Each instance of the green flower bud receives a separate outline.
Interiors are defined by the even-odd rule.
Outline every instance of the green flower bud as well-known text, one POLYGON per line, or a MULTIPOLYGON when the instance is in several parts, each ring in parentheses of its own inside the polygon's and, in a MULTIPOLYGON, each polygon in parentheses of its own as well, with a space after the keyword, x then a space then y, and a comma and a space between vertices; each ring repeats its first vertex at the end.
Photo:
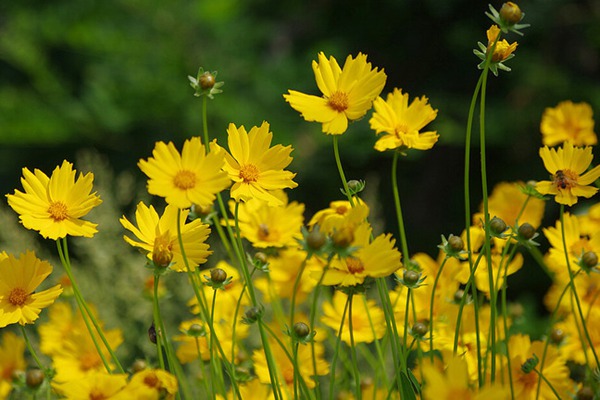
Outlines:
POLYGON ((559 344, 564 340, 566 335, 564 331, 563 330, 559 328, 554 328, 556 329, 553 329, 550 335, 550 339, 553 343, 558 345, 559 344))
POLYGON ((522 373, 523 372, 527 374, 532 372, 538 364, 539 363, 539 359, 534 353, 533 357, 528 358, 521 366, 522 373))
POLYGON ((157 342, 157 332, 154 323, 152 323, 150 327, 148 329, 148 336, 150 341, 154 344, 158 343, 157 342))
POLYGON ((243 322, 247 324, 251 324, 257 321, 261 315, 261 310, 257 307, 249 307, 244 314, 243 321, 243 322))
POLYGON ((416 271, 410 270, 404 270, 403 275, 403 280, 406 284, 410 285, 414 285, 418 283, 421 274, 416 271))
POLYGON ((508 24, 513 25, 521 21, 523 14, 521 10, 518 5, 512 2, 508 2, 503 4, 499 12, 500 18, 508 24))
POLYGON ((303 338, 307 336, 311 333, 309 326, 306 323, 302 322, 298 322, 293 325, 293 330, 296 335, 300 338, 303 338))
POLYGON ((188 328, 187 333, 189 336, 196 337, 201 337, 206 335, 206 332, 203 326, 199 324, 195 323, 188 328))
POLYGON ((325 244, 327 239, 325 234, 321 233, 317 226, 310 231, 306 237, 306 243, 310 249, 315 250, 319 250, 325 244))
POLYGON ((412 335, 418 338, 422 338, 423 337, 427 334, 429 329, 427 324, 423 322, 417 322, 412 326, 411 331, 412 335))
POLYGON ((502 234, 508 228, 505 222, 501 219, 497 217, 495 217, 491 219, 490 224, 490 230, 491 230, 493 234, 498 235, 502 234))
POLYGON ((215 85, 216 81, 215 77, 211 72, 207 71, 206 71, 198 77, 198 81, 200 86, 203 90, 208 90, 212 89, 215 85))
POLYGON ((532 238, 535 234, 536 230, 531 224, 527 223, 524 223, 518 227, 518 235, 525 240, 528 240, 532 238))
POLYGON ((462 239, 458 236, 451 235, 448 239, 448 243, 450 247, 450 249, 456 252, 461 252, 464 248, 464 243, 462 239))
POLYGON ((261 252, 257 252, 254 256, 254 260, 262 264, 266 264, 268 261, 267 256, 265 253, 261 252))
POLYGON ((215 283, 224 283, 227 278, 227 274, 223 269, 219 268, 215 268, 210 271, 210 276, 211 280, 215 283))
POLYGON ((43 382, 45 378, 44 372, 42 370, 35 368, 37 369, 32 369, 27 371, 25 376, 25 380, 27 387, 34 389, 40 386, 43 382))
POLYGON ((148 368, 148 366, 145 360, 140 359, 136 359, 132 365, 131 367, 131 371, 134 373, 142 371, 148 368))
POLYGON ((583 255, 581 259, 582 264, 587 268, 591 268, 595 267, 598 263, 598 257, 596 253, 592 251, 588 251, 583 254, 583 255))

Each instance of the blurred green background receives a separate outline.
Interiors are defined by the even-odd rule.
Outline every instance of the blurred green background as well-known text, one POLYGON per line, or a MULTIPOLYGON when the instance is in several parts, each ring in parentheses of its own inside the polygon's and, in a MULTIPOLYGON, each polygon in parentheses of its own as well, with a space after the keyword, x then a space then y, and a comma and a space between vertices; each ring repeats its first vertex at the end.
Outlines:
MULTIPOLYGON (((200 66, 218 72, 218 80, 225 81, 224 92, 209 102, 209 128, 212 136, 223 141, 228 123, 250 127, 269 120, 276 142, 295 146, 293 169, 301 186, 289 195, 307 204, 308 215, 341 197, 329 139, 320 132, 320 124, 307 123, 283 101, 282 94, 291 89, 318 94, 310 64, 320 50, 337 58, 341 65, 348 54, 366 53, 374 66, 384 68, 389 77, 383 95, 398 86, 413 96, 427 95, 439 114, 432 126, 441 136, 434 150, 408 156, 400 167, 400 185, 411 251, 435 254, 440 234, 459 233, 463 229, 462 174, 465 121, 471 94, 479 74, 472 50, 478 41, 486 42, 488 2, 450 0, 316 1, 220 0, 210 1, 171 0, 1 1, 0 7, 0 184, 4 194, 18 187, 22 167, 39 168, 48 173, 65 158, 72 160, 79 149, 93 149, 102 155, 115 172, 130 171, 136 179, 128 181, 131 202, 138 197, 132 192, 143 191, 145 180, 135 163, 150 156, 155 140, 174 141, 179 147, 185 138, 201 133, 201 100, 194 97, 186 75, 194 75, 200 66)), ((540 145, 539 120, 544 109, 566 99, 589 102, 597 113, 600 102, 600 1, 537 0, 519 2, 526 15, 524 22, 531 24, 522 38, 511 35, 509 41, 519 41, 516 57, 507 63, 514 71, 489 78, 487 119, 491 185, 502 180, 542 179, 547 176, 537 155, 540 145)), ((368 127, 368 117, 352 125, 341 139, 341 152, 349 178, 366 179, 369 198, 380 200, 372 209, 382 228, 395 232, 392 208, 389 180, 390 156, 370 150, 376 138, 368 127)), ((481 195, 474 189, 473 204, 479 204, 481 195)), ((476 157, 473 180, 479 181, 476 157)), ((491 3, 499 10, 502 2, 491 3)))

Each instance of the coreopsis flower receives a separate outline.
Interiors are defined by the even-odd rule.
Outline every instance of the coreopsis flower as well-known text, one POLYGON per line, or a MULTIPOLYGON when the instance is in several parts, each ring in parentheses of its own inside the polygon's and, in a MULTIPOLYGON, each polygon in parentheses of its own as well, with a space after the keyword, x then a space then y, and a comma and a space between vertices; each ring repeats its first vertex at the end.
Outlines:
POLYGON ((223 168, 234 183, 231 189, 231 197, 237 201, 245 201, 254 198, 266 201, 271 205, 283 205, 282 201, 272 194, 274 190, 297 187, 297 183, 292 180, 296 174, 284 169, 293 161, 290 154, 293 150, 291 146, 283 146, 279 144, 271 147, 273 135, 269 130, 269 125, 266 121, 259 127, 252 127, 248 133, 243 126, 237 128, 233 123, 228 126, 228 141, 229 153, 225 154, 225 163, 223 168))
MULTIPOLYGON (((347 244, 357 249, 350 256, 342 258, 335 258, 331 261, 329 269, 325 271, 322 282, 323 285, 355 286, 363 283, 367 277, 376 278, 389 276, 401 267, 401 254, 395 247, 395 241, 390 234, 382 234, 370 241, 372 229, 367 223, 363 223, 353 230, 341 230, 343 236, 351 240, 347 244)), ((319 279, 322 272, 318 272, 312 276, 319 279)))
MULTIPOLYGON (((315 382, 316 376, 326 375, 329 371, 329 365, 324 356, 325 349, 322 343, 315 341, 314 346, 310 345, 300 345, 297 349, 297 358, 298 372, 304 380, 310 390, 316 386, 315 382), (315 362, 313 365, 313 347, 315 352, 314 357, 315 362)), ((270 346, 274 362, 278 371, 280 377, 279 382, 283 387, 283 393, 287 390, 293 394, 294 376, 294 366, 287 354, 292 354, 292 350, 288 347, 285 351, 274 339, 270 339, 270 346)), ((259 381, 266 384, 271 384, 269 368, 264 350, 262 348, 254 350, 252 357, 255 373, 259 381)), ((283 343, 288 342, 284 340, 283 343)))
POLYGON ((121 391, 127 384, 127 374, 110 374, 103 372, 95 372, 67 382, 59 383, 54 381, 51 386, 60 394, 66 398, 71 400, 110 399, 116 399, 121 391))
POLYGON ((322 264, 315 258, 306 261, 306 253, 296 248, 290 248, 279 251, 277 255, 268 258, 269 270, 269 274, 268 278, 257 278, 254 282, 255 287, 260 290, 267 301, 271 302, 278 298, 283 299, 285 298, 290 299, 295 295, 297 303, 303 302, 313 291, 318 281, 313 276, 322 273, 323 269, 322 264), (302 273, 295 292, 293 288, 300 273, 302 273))
MULTIPOLYGON (((53 380, 57 382, 66 382, 82 378, 91 373, 107 371, 80 313, 74 312, 68 304, 62 303, 56 303, 50 310, 49 321, 39 326, 40 340, 40 347, 42 352, 52 357, 56 374, 53 380)), ((118 329, 107 330, 103 328, 104 324, 96 315, 95 307, 90 304, 90 309, 98 321, 111 348, 116 349, 123 341, 122 332, 118 329)), ((102 346, 104 358, 110 360, 110 353, 102 346)), ((96 342, 100 342, 99 336, 95 335, 96 342)))
MULTIPOLYGON (((174 337, 173 340, 178 343, 176 355, 181 363, 189 363, 199 359, 206 361, 215 356, 214 349, 211 353, 210 337, 211 333, 209 327, 200 318, 196 318, 181 322, 179 328, 181 334, 174 337)), ((249 335, 249 325, 235 322, 233 316, 236 309, 236 304, 228 301, 229 307, 228 311, 223 307, 219 307, 219 311, 215 311, 215 322, 213 327, 222 349, 229 362, 234 362, 231 357, 238 353, 240 342, 249 335)), ((219 300, 219 295, 217 295, 217 303, 219 300)))
MULTIPOLYGON (((302 238, 301 230, 303 223, 304 204, 299 203, 295 201, 288 203, 287 195, 282 191, 276 191, 272 194, 283 203, 279 206, 271 206, 269 202, 258 199, 251 199, 239 206, 238 217, 239 228, 242 236, 249 241, 257 248, 278 247, 298 247, 297 240, 302 238)), ((232 202, 232 210, 236 204, 232 202)))
POLYGON ((24 355, 25 347, 25 340, 11 332, 4 332, 2 335, 0 345, 0 399, 8 398, 2 396, 3 393, 6 397, 12 389, 12 381, 18 373, 26 371, 27 366, 24 355), (6 388, 6 392, 2 391, 6 388))
MULTIPOLYGON (((569 398, 568 393, 572 388, 572 383, 569 378, 569 370, 566 364, 566 359, 561 355, 556 347, 552 346, 545 347, 544 342, 540 341, 531 341, 527 335, 517 334, 511 336, 507 345, 509 350, 510 364, 510 370, 507 368, 500 369, 505 373, 511 372, 514 394, 514 398, 523 399, 535 399, 540 379, 538 374, 532 371, 527 372, 523 365, 535 355, 541 360, 542 355, 545 355, 544 363, 539 363, 536 367, 545 378, 541 383, 539 399, 554 399, 556 396, 549 385, 550 384, 562 398, 569 398)), ((508 382, 507 375, 503 381, 508 382)))
MULTIPOLYGON (((559 352, 566 359, 582 365, 587 365, 592 369, 600 367, 595 361, 593 350, 585 339, 584 340, 585 346, 583 346, 581 338, 586 337, 579 316, 575 316, 572 312, 569 312, 564 320, 554 326, 563 332, 564 338, 560 344, 559 352)), ((600 311, 596 305, 584 311, 585 323, 591 343, 597 354, 600 344, 600 311)), ((595 296, 598 297, 598 289, 596 289, 595 296)))
MULTIPOLYGON (((377 306, 375 300, 366 300, 365 295, 353 295, 352 302, 352 330, 355 343, 370 343, 377 339, 381 339, 384 335, 386 331, 385 319, 383 310, 377 306)), ((323 315, 321 318, 321 322, 335 331, 339 333, 342 318, 344 318, 343 328, 341 334, 341 340, 348 344, 351 344, 350 335, 350 317, 348 313, 346 305, 348 296, 340 291, 336 291, 333 296, 332 301, 323 303, 323 315)))
POLYGON ((210 145, 211 150, 207 155, 199 137, 194 137, 185 141, 180 155, 173 143, 156 142, 153 152, 153 156, 146 160, 140 160, 138 166, 149 178, 147 188, 150 194, 164 197, 167 203, 182 209, 196 204, 202 207, 212 204, 216 198, 216 194, 230 186, 230 180, 222 170, 225 156, 214 140, 210 145))
POLYGON ((592 145, 597 144, 598 139, 594 129, 593 111, 590 105, 584 102, 578 103, 574 103, 571 101, 564 101, 552 108, 546 108, 542 116, 540 127, 543 144, 547 146, 555 146, 567 141, 572 142, 575 146, 592 145))
POLYGON ((135 399, 160 400, 173 400, 178 390, 178 385, 177 378, 165 370, 159 369, 145 369, 135 373, 131 377, 126 387, 114 398, 124 400, 135 399))
POLYGON ((81 219, 91 210, 102 202, 95 192, 91 193, 94 175, 90 172, 85 175, 81 172, 77 178, 73 165, 65 160, 60 167, 56 166, 50 177, 36 168, 33 173, 26 168, 22 169, 23 175, 21 179, 24 192, 15 189, 15 193, 6 195, 9 204, 19 215, 20 221, 26 229, 36 230, 45 238, 49 238, 54 240, 66 237, 67 235, 76 236, 92 237, 97 231, 96 224, 81 219))
POLYGON ((334 57, 327 59, 322 51, 318 56, 318 61, 313 61, 312 65, 317 85, 323 96, 308 95, 291 89, 284 96, 285 100, 307 121, 313 121, 322 123, 322 131, 327 134, 337 135, 342 134, 347 130, 348 122, 362 118, 372 106, 373 101, 379 96, 386 82, 386 75, 383 70, 372 69, 371 63, 367 62, 367 56, 361 53, 355 58, 348 56, 342 70, 334 57))
MULTIPOLYGON (((522 191, 523 183, 519 182, 499 182, 493 189, 488 199, 488 209, 489 215, 499 217, 510 227, 514 227, 518 221, 519 225, 525 223, 529 223, 535 228, 539 227, 543 217, 545 206, 545 202, 539 198, 529 197, 522 191)), ((483 203, 479 206, 480 212, 473 215, 473 225, 480 225, 484 219, 482 211, 483 207, 483 203)))
POLYGON ((497 385, 492 385, 477 389, 470 385, 469 376, 467 370, 467 364, 464 359, 457 357, 452 357, 448 362, 444 371, 442 371, 435 366, 427 363, 421 367, 425 383, 423 390, 423 399, 450 400, 460 399, 471 400, 502 400, 510 398, 510 389, 501 387, 497 385))
POLYGON ((516 42, 510 44, 504 39, 498 39, 501 29, 496 25, 492 25, 487 31, 486 33, 488 41, 487 45, 486 45, 478 41, 479 50, 473 50, 474 54, 478 56, 482 61, 478 66, 479 69, 483 69, 486 63, 487 57, 495 43, 495 45, 489 66, 490 70, 497 76, 499 68, 505 71, 512 71, 509 67, 505 66, 504 62, 514 57, 514 51, 516 50, 518 43, 516 42))
POLYGON ((16 323, 23 325, 33 323, 37 320, 42 309, 48 307, 62 292, 60 285, 56 285, 51 288, 41 291, 36 291, 38 287, 52 272, 52 267, 48 262, 38 259, 32 251, 28 251, 17 258, 12 254, 0 261, 0 328, 16 323))
POLYGON ((139 248, 146 252, 148 259, 153 261, 157 266, 169 266, 176 271, 181 272, 186 270, 185 264, 179 242, 178 235, 178 224, 180 227, 182 240, 186 256, 191 268, 206 262, 208 256, 212 254, 206 241, 210 233, 210 228, 198 218, 186 224, 188 210, 180 210, 175 206, 168 204, 160 217, 153 206, 147 206, 141 201, 137 206, 135 216, 137 227, 124 216, 120 219, 121 224, 135 236, 138 241, 124 235, 124 240, 131 245, 139 248))
POLYGON ((253 379, 247 382, 238 382, 239 396, 234 393, 234 388, 230 389, 228 393, 226 398, 218 394, 216 396, 216 400, 234 400, 239 398, 244 399, 250 399, 254 398, 258 399, 273 400, 275 399, 272 393, 270 385, 264 384, 258 379, 253 379))
POLYGON ((409 95, 396 88, 393 92, 388 94, 386 100, 379 96, 373 103, 374 111, 373 116, 369 121, 371 129, 375 130, 377 135, 384 133, 376 142, 374 148, 379 151, 394 149, 404 150, 413 148, 419 150, 426 150, 432 148, 439 138, 435 131, 420 132, 424 127, 436 118, 437 110, 433 109, 429 103, 427 97, 415 98, 409 105, 409 95))
MULTIPOLYGON (((329 207, 316 212, 307 225, 312 228, 315 225, 319 225, 320 230, 330 234, 335 226, 336 227, 343 222, 346 217, 351 211, 353 208, 351 204, 348 200, 339 200, 330 202, 329 207)), ((369 212, 369 207, 359 198, 354 196, 354 202, 359 206, 356 211, 361 211, 361 214, 365 214, 364 218, 359 215, 358 214, 357 219, 365 219, 369 212)))
POLYGON ((554 195, 557 203, 571 206, 577 203, 579 197, 591 198, 599 189, 590 185, 600 177, 600 165, 588 170, 593 158, 592 152, 592 148, 588 146, 584 148, 574 147, 571 142, 565 142, 562 148, 554 149, 550 149, 546 146, 540 149, 539 153, 546 169, 552 176, 552 181, 541 181, 536 184, 536 189, 539 193, 554 195))

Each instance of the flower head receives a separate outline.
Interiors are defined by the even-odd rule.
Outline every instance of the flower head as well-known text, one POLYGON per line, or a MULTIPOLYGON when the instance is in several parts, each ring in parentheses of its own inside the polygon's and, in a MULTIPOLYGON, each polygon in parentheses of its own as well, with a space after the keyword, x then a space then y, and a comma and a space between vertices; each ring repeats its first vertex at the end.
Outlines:
POLYGON ((102 202, 95 192, 91 194, 93 178, 93 174, 89 173, 84 176, 81 172, 77 179, 73 165, 65 160, 60 167, 55 168, 50 178, 40 170, 35 169, 33 173, 24 167, 21 181, 25 192, 16 189, 14 195, 7 194, 8 203, 19 215, 21 223, 28 229, 36 230, 45 238, 49 238, 54 240, 66 237, 67 235, 76 236, 92 237, 97 231, 96 224, 79 219, 102 202))
POLYGON ((401 89, 395 89, 392 93, 388 94, 387 101, 380 97, 373 102, 374 110, 373 117, 369 120, 371 128, 378 134, 385 133, 375 144, 375 150, 382 151, 394 149, 414 148, 420 150, 426 150, 432 148, 439 136, 435 131, 418 132, 437 117, 437 111, 432 108, 426 97, 416 98, 409 104, 409 97, 408 93, 402 93, 401 89))
POLYGON ((230 181, 226 174, 221 169, 224 163, 224 153, 217 147, 215 142, 211 143, 211 151, 207 155, 199 137, 194 137, 185 141, 180 155, 172 141, 167 144, 163 142, 157 142, 153 151, 153 156, 147 160, 140 160, 137 166, 149 177, 147 189, 150 194, 164 197, 167 203, 180 208, 189 208, 193 203, 203 207, 212 204, 217 194, 229 186, 230 181))
POLYGON ((578 197, 589 198, 597 192, 599 188, 588 186, 600 177, 600 166, 597 166, 586 172, 593 158, 591 147, 580 148, 576 147, 570 142, 565 142, 564 147, 557 149, 550 149, 546 146, 540 149, 539 153, 547 170, 552 176, 552 181, 541 181, 537 183, 536 188, 541 194, 550 194, 555 196, 555 201, 560 204, 571 206, 578 202, 578 197))
POLYGON ((312 66, 317 84, 323 95, 322 97, 301 93, 290 89, 288 94, 284 95, 285 100, 308 121, 315 121, 323 124, 322 131, 328 134, 342 134, 347 130, 348 122, 362 118, 371 107, 373 102, 382 91, 386 80, 386 75, 383 70, 373 69, 364 54, 360 53, 354 58, 349 55, 346 60, 342 70, 333 56, 327 59, 322 51, 318 56, 318 61, 313 61, 312 66))
POLYGON ((284 170, 292 161, 290 154, 293 149, 289 146, 276 145, 271 147, 271 143, 273 135, 269 130, 268 122, 263 122, 261 126, 251 128, 248 133, 243 126, 237 128, 233 123, 228 126, 228 141, 229 153, 225 154, 225 163, 223 168, 234 183, 231 189, 231 197, 238 201, 246 201, 253 198, 261 199, 272 205, 283 205, 282 201, 275 196, 271 192, 278 189, 293 188, 297 187, 297 183, 292 180, 297 174, 284 170))
POLYGON ((478 66, 479 69, 483 69, 487 61, 488 54, 493 50, 489 66, 490 70, 496 75, 498 74, 498 68, 509 72, 511 69, 502 63, 514 57, 514 52, 519 44, 516 42, 510 44, 504 39, 499 39, 499 37, 501 30, 497 25, 492 25, 486 32, 488 44, 486 45, 478 41, 478 45, 481 51, 477 50, 474 50, 474 54, 478 56, 482 61, 478 66))
POLYGON ((29 251, 17 258, 11 255, 0 261, 0 328, 16 323, 23 325, 32 323, 37 320, 42 309, 52 304, 62 291, 60 285, 41 291, 35 291, 38 287, 52 271, 52 266, 47 262, 38 259, 33 252, 29 251))
POLYGON ((58 383, 54 382, 52 386, 55 389, 66 398, 74 400, 103 399, 114 399, 118 397, 121 391, 127 384, 127 374, 109 374, 105 372, 96 372, 68 382, 58 383))
POLYGON ((185 223, 188 214, 187 210, 181 211, 178 219, 178 208, 168 204, 162 216, 159 216, 153 206, 147 206, 141 201, 136 208, 135 219, 138 226, 133 225, 127 218, 123 217, 119 220, 123 226, 137 237, 138 241, 124 236, 126 242, 147 252, 147 257, 159 266, 166 266, 170 264, 173 269, 180 272, 185 270, 185 265, 178 239, 178 223, 181 227, 181 235, 187 259, 191 267, 204 263, 212 252, 208 250, 209 246, 206 241, 211 229, 198 218, 189 223, 185 223), (164 264, 159 260, 164 260, 164 264))
POLYGON ((571 101, 563 101, 553 108, 546 108, 542 116, 540 127, 543 144, 547 146, 554 146, 570 140, 575 145, 595 145, 598 141, 594 128, 593 112, 591 106, 587 103, 574 103, 571 101))
MULTIPOLYGON (((26 370, 27 366, 24 355, 25 347, 25 343, 24 339, 9 331, 2 333, 0 345, 0 385, 2 382, 11 383, 18 372, 23 372, 26 370)), ((0 391, 0 398, 6 398, 1 396, 3 391, 0 391)))

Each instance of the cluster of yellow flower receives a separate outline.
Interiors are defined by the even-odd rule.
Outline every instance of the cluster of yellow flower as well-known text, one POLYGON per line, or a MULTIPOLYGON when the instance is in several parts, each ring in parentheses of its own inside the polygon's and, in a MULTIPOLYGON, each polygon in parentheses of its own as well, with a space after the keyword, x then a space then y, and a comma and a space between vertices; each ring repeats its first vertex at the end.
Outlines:
MULTIPOLYGON (((23 226, 57 242, 60 258, 69 279, 60 285, 36 292, 53 269, 30 251, 18 257, 0 252, 0 328, 20 324, 24 338, 5 332, 0 347, 0 399, 6 398, 15 386, 71 399, 258 398, 321 398, 322 390, 346 398, 425 398, 430 399, 523 398, 538 399, 565 398, 600 388, 591 371, 600 367, 596 348, 600 348, 600 278, 597 255, 600 251, 600 202, 577 216, 564 212, 564 205, 571 206, 599 191, 593 184, 600 176, 600 166, 589 169, 592 159, 592 145, 597 143, 590 105, 565 102, 545 111, 540 125, 544 144, 539 153, 552 180, 534 183, 504 182, 497 185, 475 214, 469 215, 463 235, 443 237, 437 260, 424 253, 409 254, 395 180, 397 155, 406 151, 431 149, 438 140, 437 131, 422 131, 438 115, 425 96, 412 100, 398 88, 381 98, 387 75, 367 61, 367 55, 348 56, 342 68, 334 58, 320 53, 312 66, 321 97, 290 90, 283 98, 308 121, 321 123, 323 132, 332 136, 345 199, 333 201, 305 224, 304 205, 290 200, 284 190, 296 188, 295 174, 286 169, 291 162, 292 146, 273 145, 269 123, 247 129, 229 124, 226 149, 206 137, 186 140, 180 152, 173 143, 157 142, 151 157, 137 164, 148 178, 147 191, 167 202, 161 215, 154 206, 138 203, 133 222, 123 215, 124 241, 143 252, 152 274, 154 323, 148 331, 157 355, 141 354, 152 363, 137 363, 126 373, 114 352, 124 341, 120 329, 106 330, 93 307, 85 302, 72 273, 67 244, 67 236, 94 237, 98 226, 82 218, 102 202, 92 188, 93 173, 78 175, 67 160, 48 177, 42 171, 23 168, 22 188, 7 196, 9 205, 18 213, 23 226), (377 137, 375 151, 394 151, 393 181, 402 253, 391 233, 376 234, 369 220, 370 206, 360 196, 364 183, 346 181, 338 156, 337 139, 349 129, 349 123, 365 116, 373 108, 370 126, 377 137), (524 253, 529 253, 553 280, 544 302, 552 313, 546 336, 534 339, 518 331, 519 311, 509 309, 506 297, 507 278, 524 266, 524 253), (180 322, 179 335, 168 336, 159 304, 166 299, 160 280, 168 271, 180 272, 195 293, 188 303, 190 318, 180 322), (37 324, 40 349, 52 362, 43 366, 23 327, 34 323, 48 306, 49 320, 37 324), (541 227, 545 206, 543 194, 551 194, 561 206, 561 216, 554 227, 541 227), (229 260, 215 260, 207 276, 199 268, 214 256, 207 239, 216 231, 229 260), (551 246, 544 256, 534 240, 540 227, 551 246), (588 375, 576 380, 567 365, 581 365, 588 375), (29 369, 23 355, 26 344, 39 369, 29 369), (52 304, 67 288, 72 298, 52 304), (67 301, 74 298, 79 312, 67 301)), ((483 70, 509 69, 501 63, 512 57, 517 45, 500 40, 500 33, 519 29, 522 12, 510 2, 490 16, 496 23, 487 33, 488 45, 480 44, 483 70)), ((218 94, 215 79, 190 79, 199 96, 218 94)))

